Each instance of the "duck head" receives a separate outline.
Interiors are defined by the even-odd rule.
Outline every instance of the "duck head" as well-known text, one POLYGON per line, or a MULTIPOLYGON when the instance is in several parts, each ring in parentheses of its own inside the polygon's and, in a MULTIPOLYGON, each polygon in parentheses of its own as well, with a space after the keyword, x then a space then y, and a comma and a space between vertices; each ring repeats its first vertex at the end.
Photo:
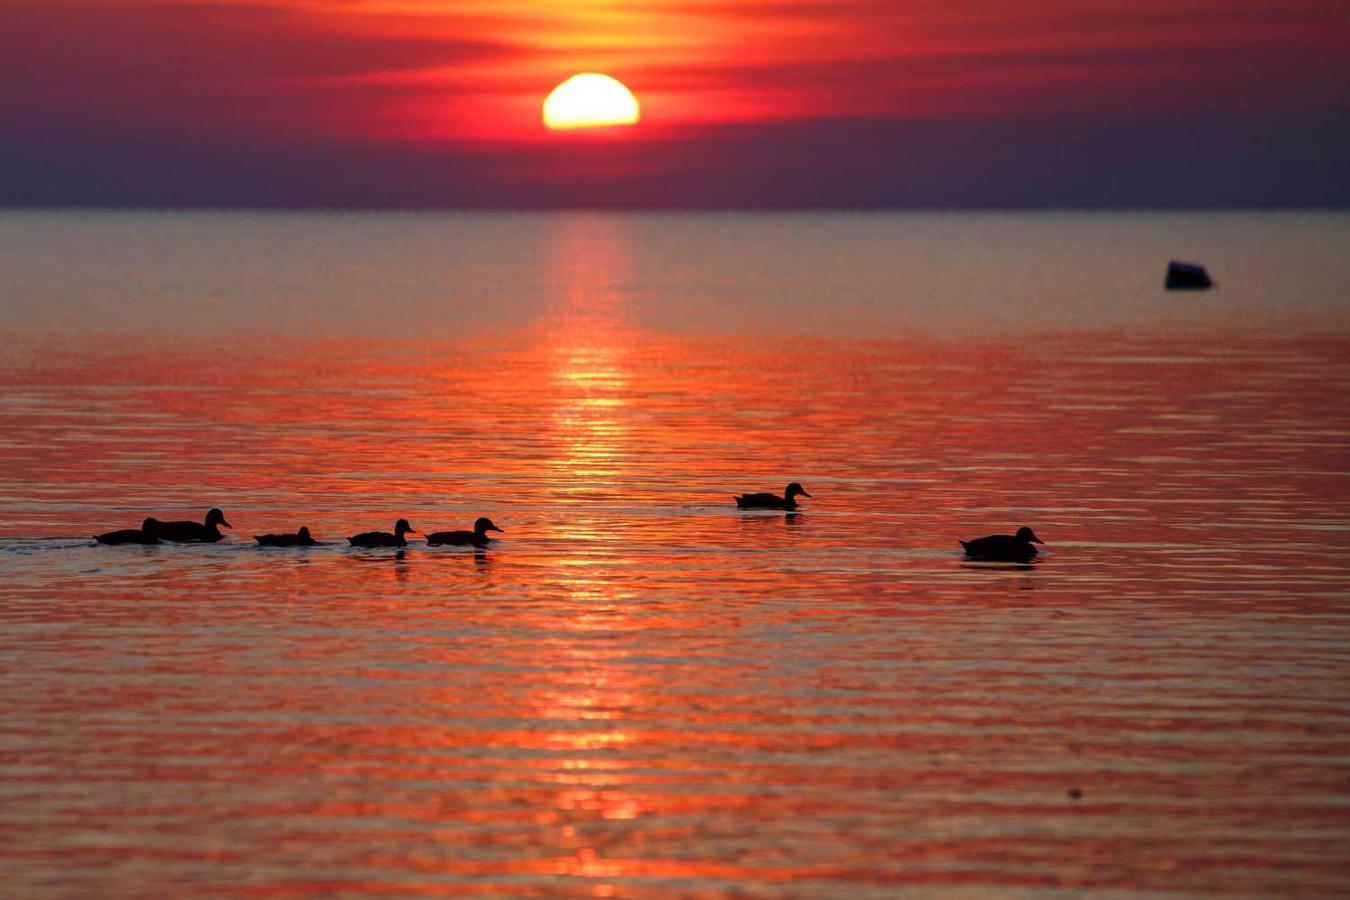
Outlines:
POLYGON ((485 535, 487 531, 495 531, 504 533, 504 530, 495 525, 488 517, 481 517, 476 520, 474 528, 475 532, 479 535, 485 535))
POLYGON ((313 540, 310 532, 307 526, 302 526, 297 533, 300 540, 308 542, 313 540))
POLYGON ((1032 543, 1043 544, 1044 542, 1037 538, 1032 529, 1024 526, 1018 529, 1015 536, 1017 540, 1027 543, 1032 543))
POLYGON ((800 483, 794 482, 788 485, 785 491, 785 499, 790 500, 796 496, 812 497, 802 486, 800 483))
POLYGON ((222 525, 226 527, 232 527, 225 518, 221 509, 217 508, 212 508, 208 513, 206 517, 205 523, 208 528, 222 525))
POLYGON ((409 523, 406 519, 399 519, 396 524, 395 529, 395 534, 399 537, 401 537, 408 533, 416 533, 414 528, 409 523))
POLYGON ((150 517, 144 520, 141 529, 142 533, 147 536, 154 537, 158 535, 160 528, 160 523, 158 519, 150 517))

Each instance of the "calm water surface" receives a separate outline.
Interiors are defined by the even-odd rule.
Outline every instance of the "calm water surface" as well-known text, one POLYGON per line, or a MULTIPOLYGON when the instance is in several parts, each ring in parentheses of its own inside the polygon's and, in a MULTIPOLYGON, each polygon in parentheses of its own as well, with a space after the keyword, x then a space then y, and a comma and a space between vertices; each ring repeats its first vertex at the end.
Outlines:
POLYGON ((310 216, 0 215, 0 694, 0 893, 15 896, 502 896, 506 897, 1329 896, 1350 892, 1350 268, 1350 216, 310 216), (236 527, 219 546, 102 547, 87 536, 150 516, 196 519, 218 504, 236 527), (420 532, 466 526, 485 513, 507 530, 491 549, 349 550, 343 537, 408 517, 420 532), (1049 551, 1032 567, 966 564, 956 540, 1032 523, 1049 551), (1222 288, 1204 296, 1165 295, 1158 286, 1168 255, 1210 261, 1222 288), (792 479, 815 494, 798 515, 737 512, 732 491, 780 489, 792 479), (248 536, 308 524, 323 545, 310 550, 260 550, 248 536))

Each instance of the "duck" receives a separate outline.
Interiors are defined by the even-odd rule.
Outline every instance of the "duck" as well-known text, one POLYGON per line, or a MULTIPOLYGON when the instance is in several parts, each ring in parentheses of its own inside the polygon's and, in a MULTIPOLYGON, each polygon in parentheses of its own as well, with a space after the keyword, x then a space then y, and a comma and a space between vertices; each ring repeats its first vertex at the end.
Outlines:
POLYGON ((1034 544, 1043 544, 1031 528, 1025 526, 1018 529, 1015 535, 994 535, 960 542, 967 557, 988 560, 1017 562, 1030 560, 1039 554, 1034 544))
POLYGON ((428 545, 472 545, 478 547, 486 547, 491 541, 486 532, 490 531, 505 532, 486 517, 481 517, 476 520, 472 531, 466 530, 443 531, 430 533, 426 537, 428 545))
POLYGON ((756 493, 733 496, 739 509, 770 509, 791 511, 799 508, 795 498, 799 496, 812 497, 799 483, 795 482, 788 484, 782 497, 771 493, 756 493))
POLYGON ((375 531, 362 533, 352 536, 348 539, 351 546, 358 547, 404 547, 408 544, 404 536, 408 533, 415 533, 415 531, 406 519, 398 519, 393 533, 375 531))
POLYGON ((297 533, 267 534, 254 536, 255 541, 262 546, 286 547, 307 546, 315 546, 316 542, 312 537, 308 527, 302 526, 297 533))
POLYGON ((220 530, 218 526, 233 527, 226 520, 222 510, 218 508, 212 508, 207 514, 204 524, 190 521, 159 522, 158 536, 163 540, 174 542, 219 542, 224 536, 220 530))
POLYGON ((140 529, 127 529, 112 531, 93 537, 99 543, 113 545, 140 544, 144 545, 160 543, 159 536, 159 531, 162 525, 157 519, 152 517, 145 519, 140 529))

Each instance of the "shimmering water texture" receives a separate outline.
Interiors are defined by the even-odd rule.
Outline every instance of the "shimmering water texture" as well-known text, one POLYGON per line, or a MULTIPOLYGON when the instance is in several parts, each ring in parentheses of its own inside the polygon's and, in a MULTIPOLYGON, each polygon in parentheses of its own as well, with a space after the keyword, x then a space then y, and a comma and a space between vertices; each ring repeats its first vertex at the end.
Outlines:
MULTIPOLYGON (((772 337, 718 330, 715 316, 658 328, 628 253, 581 250, 626 222, 584 217, 555 222, 558 272, 526 316, 418 340, 348 318, 347 334, 215 337, 24 332, 0 348, 0 871, 6 896, 252 896, 753 897, 1331 895, 1350 893, 1350 490, 1350 329, 1282 326, 1224 314, 1222 287, 1182 322, 928 330, 915 318, 869 331, 772 337), (88 536, 144 518, 198 518, 218 504, 235 527, 222 544, 103 547, 88 536), (484 514, 506 529, 489 549, 429 547, 414 534, 407 550, 348 548, 344 537, 409 519, 419 532, 468 527, 484 514), (1047 551, 1030 566, 967 562, 956 541, 1033 524, 1047 551), (790 480, 812 492, 797 514, 737 511, 732 493, 781 489, 790 480), (321 543, 312 549, 256 548, 248 536, 306 526, 321 543)), ((745 241, 784 224, 746 220, 745 241)))

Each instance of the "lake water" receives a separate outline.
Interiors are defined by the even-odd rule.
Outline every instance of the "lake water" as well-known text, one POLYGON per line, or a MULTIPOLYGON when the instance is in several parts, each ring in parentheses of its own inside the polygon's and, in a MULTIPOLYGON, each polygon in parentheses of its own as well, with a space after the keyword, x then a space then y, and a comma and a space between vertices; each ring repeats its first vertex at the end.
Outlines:
POLYGON ((257 896, 750 897, 1344 895, 1350 885, 1350 215, 322 215, 7 213, 0 221, 0 881, 7 896, 257 896), (491 549, 349 550, 343 537, 408 518, 419 531, 467 526, 482 514, 507 530, 491 549), (223 506, 232 536, 220 545, 103 547, 87 536, 157 517, 197 518, 223 506), (1048 543, 1035 565, 967 564, 956 541, 1028 524, 1048 543), (778 490, 795 479, 814 495, 797 515, 737 512, 733 491, 778 490), (1160 284, 1169 257, 1205 261, 1221 286, 1208 294, 1166 294, 1160 284), (248 536, 307 525, 324 545, 310 550, 260 550, 248 536))

